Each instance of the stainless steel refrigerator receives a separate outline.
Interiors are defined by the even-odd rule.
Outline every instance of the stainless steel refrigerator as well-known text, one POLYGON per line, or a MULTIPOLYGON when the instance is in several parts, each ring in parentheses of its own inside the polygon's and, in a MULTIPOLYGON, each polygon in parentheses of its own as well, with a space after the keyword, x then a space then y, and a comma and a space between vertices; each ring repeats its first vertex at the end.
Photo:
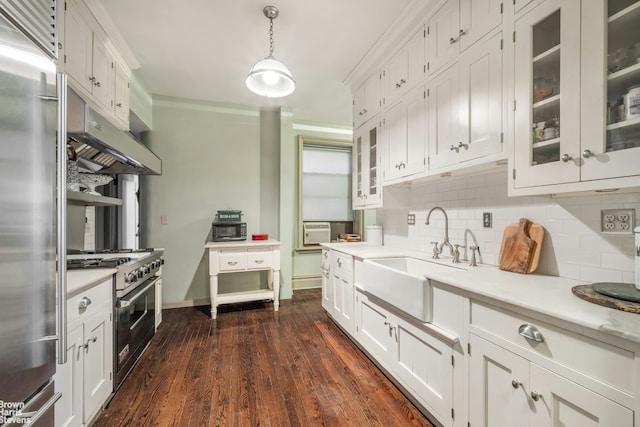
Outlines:
MULTIPOLYGON (((23 27, 12 11, 23 6, 31 8, 44 4, 44 17, 55 19, 55 11, 45 9, 56 2, 0 0, 0 425, 22 425, 31 420, 30 426, 53 426, 55 401, 61 397, 55 393, 53 379, 56 367, 56 342, 62 337, 61 346, 65 350, 64 334, 65 263, 59 272, 56 267, 58 251, 62 254, 59 261, 64 261, 64 238, 66 145, 64 141, 64 126, 59 129, 64 113, 64 102, 60 102, 65 83, 64 77, 56 73, 55 48, 47 53, 37 41, 28 25, 23 27), (63 144, 58 143, 58 129, 63 144)), ((27 10, 24 18, 37 18, 36 13, 27 10)), ((57 356, 64 358, 62 350, 57 356)))

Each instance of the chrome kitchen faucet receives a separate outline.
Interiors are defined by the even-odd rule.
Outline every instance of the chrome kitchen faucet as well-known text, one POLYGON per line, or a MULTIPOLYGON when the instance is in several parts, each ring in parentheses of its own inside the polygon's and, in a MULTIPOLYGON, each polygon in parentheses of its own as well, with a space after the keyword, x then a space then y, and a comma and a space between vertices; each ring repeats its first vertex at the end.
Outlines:
POLYGON ((438 247, 438 242, 430 242, 434 245, 433 254, 433 259, 439 259, 439 255, 442 253, 444 245, 449 248, 451 256, 455 259, 454 254, 454 250, 453 246, 449 241, 448 230, 448 216, 446 212, 443 208, 436 206, 430 210, 427 216, 425 224, 429 226, 429 220, 431 215, 434 210, 440 210, 444 214, 445 220, 445 233, 444 240, 438 247))

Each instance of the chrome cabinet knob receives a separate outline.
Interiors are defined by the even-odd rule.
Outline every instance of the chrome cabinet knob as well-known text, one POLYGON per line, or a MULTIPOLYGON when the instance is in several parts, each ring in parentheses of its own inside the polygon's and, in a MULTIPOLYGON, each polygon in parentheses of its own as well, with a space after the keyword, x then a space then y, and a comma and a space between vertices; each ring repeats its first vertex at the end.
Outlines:
POLYGON ((585 149, 582 154, 583 157, 585 158, 589 158, 595 155, 594 154, 591 150, 588 149, 585 149))
POLYGON ((542 394, 534 390, 535 391, 531 391, 530 396, 531 394, 531 398, 535 401, 538 401, 542 396, 542 394))
POLYGON ((564 154, 561 156, 561 160, 566 163, 570 161, 573 158, 568 154, 564 154))
POLYGON ((522 387, 522 383, 521 381, 517 379, 513 379, 511 383, 513 388, 516 389, 518 389, 521 385, 522 387))
POLYGON ((78 308, 81 309, 86 309, 92 302, 88 297, 84 297, 80 299, 78 303, 78 308))

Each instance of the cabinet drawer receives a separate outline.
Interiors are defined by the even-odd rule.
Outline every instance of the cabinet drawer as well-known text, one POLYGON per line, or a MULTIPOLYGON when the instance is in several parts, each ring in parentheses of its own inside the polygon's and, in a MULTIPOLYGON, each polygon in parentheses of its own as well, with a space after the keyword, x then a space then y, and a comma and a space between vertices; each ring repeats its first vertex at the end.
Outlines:
POLYGON ((588 376, 599 380, 622 391, 635 394, 635 378, 634 353, 630 351, 560 328, 556 326, 503 309, 472 301, 471 306, 471 325, 485 331, 521 348, 588 376), (530 325, 539 331, 542 341, 538 342, 526 338, 519 333, 519 328, 523 325, 530 325))
POLYGON ((331 270, 332 274, 345 278, 345 277, 349 277, 353 274, 353 270, 354 264, 352 256, 339 252, 332 252, 331 257, 331 270))
POLYGON ((67 300, 67 318, 68 328, 81 323, 87 318, 91 316, 105 307, 112 310, 112 297, 113 292, 112 279, 110 278, 72 297, 67 300), (83 309, 81 305, 87 305, 83 309))
POLYGON ((246 251, 225 251, 220 253, 220 271, 229 271, 246 270, 247 266, 247 255, 246 251))
POLYGON ((247 254, 247 269, 262 269, 271 268, 273 261, 273 255, 271 251, 248 251, 247 254))

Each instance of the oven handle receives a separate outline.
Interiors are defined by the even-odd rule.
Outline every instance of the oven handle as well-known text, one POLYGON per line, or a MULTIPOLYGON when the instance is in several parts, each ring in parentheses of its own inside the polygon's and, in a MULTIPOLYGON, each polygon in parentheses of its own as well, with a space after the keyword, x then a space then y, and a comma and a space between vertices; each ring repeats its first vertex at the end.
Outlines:
POLYGON ((144 294, 162 278, 155 276, 157 277, 153 280, 141 290, 132 297, 126 299, 122 298, 117 301, 118 308, 124 308, 130 306, 134 302, 142 295, 144 294))

